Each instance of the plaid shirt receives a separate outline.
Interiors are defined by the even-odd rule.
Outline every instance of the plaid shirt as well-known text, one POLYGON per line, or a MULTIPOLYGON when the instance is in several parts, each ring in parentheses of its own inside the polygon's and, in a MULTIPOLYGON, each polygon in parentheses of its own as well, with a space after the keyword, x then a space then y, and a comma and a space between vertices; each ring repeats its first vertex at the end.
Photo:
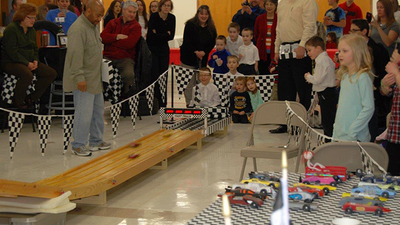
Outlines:
POLYGON ((392 143, 399 144, 400 144, 400 91, 398 86, 396 85, 393 90, 393 99, 391 111, 391 115, 389 120, 388 133, 387 140, 392 143))

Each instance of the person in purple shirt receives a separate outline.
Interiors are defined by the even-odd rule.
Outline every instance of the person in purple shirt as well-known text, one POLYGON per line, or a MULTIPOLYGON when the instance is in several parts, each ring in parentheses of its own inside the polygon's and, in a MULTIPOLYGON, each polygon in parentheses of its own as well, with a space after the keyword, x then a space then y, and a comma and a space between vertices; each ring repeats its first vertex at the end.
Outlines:
POLYGON ((226 37, 222 35, 219 35, 216 39, 216 49, 217 51, 212 54, 208 64, 210 67, 214 68, 213 73, 217 73, 224 74, 228 72, 229 72, 229 68, 227 66, 227 57, 231 55, 226 49, 226 37))

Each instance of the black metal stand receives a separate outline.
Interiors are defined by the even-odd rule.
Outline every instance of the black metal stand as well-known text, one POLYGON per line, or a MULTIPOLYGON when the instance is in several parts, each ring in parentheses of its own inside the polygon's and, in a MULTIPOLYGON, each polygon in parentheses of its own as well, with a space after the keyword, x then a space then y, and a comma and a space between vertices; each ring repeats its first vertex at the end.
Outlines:
MULTIPOLYGON (((170 88, 171 92, 171 108, 174 108, 174 71, 173 67, 174 63, 171 63, 171 90, 170 88)), ((174 124, 175 122, 173 117, 172 116, 170 120, 166 120, 162 123, 167 124, 174 124)), ((167 95, 166 97, 166 102, 167 100, 167 95)), ((168 83, 168 78, 167 81, 168 83)))

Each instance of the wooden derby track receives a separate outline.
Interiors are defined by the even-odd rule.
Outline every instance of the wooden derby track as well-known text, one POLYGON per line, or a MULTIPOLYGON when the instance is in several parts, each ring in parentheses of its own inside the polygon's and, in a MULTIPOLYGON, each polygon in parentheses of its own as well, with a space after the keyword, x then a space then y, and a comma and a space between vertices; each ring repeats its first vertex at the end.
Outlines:
POLYGON ((151 134, 85 163, 70 169, 58 175, 46 179, 31 183, 6 180, 0 179, 0 196, 26 196, 46 198, 51 198, 59 196, 62 192, 71 191, 70 200, 78 199, 101 194, 131 178, 168 158, 187 147, 201 140, 204 136, 200 130, 195 131, 185 130, 169 130, 161 129, 151 134))

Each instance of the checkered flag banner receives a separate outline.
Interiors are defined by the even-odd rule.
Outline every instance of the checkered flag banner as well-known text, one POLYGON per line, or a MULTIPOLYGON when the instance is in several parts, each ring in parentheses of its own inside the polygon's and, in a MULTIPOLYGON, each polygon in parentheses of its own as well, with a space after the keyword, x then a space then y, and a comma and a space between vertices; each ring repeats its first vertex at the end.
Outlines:
POLYGON ((129 99, 129 104, 131 115, 132 123, 134 131, 135 129, 135 118, 137 117, 138 111, 139 99, 139 95, 137 94, 135 95, 130 98, 129 99))
POLYGON ((40 116, 42 115, 38 116, 38 128, 39 132, 40 146, 42 153, 43 157, 47 145, 47 141, 51 125, 51 116, 40 116))
POLYGON ((195 71, 194 69, 190 69, 178 66, 174 66, 176 80, 177 82, 177 86, 179 97, 180 99, 182 95, 186 88, 193 76, 195 71))
POLYGON ((161 95, 162 99, 162 100, 165 104, 166 100, 166 90, 167 84, 168 70, 166 71, 159 77, 157 82, 158 82, 161 95))
POLYGON ((363 166, 364 172, 372 172, 370 173, 374 174, 374 166, 376 166, 382 173, 387 174, 387 171, 382 168, 367 152, 361 145, 360 142, 357 142, 358 145, 360 149, 360 152, 363 166))
POLYGON ((12 158, 14 151, 15 148, 18 141, 19 136, 22 128, 25 116, 25 114, 16 112, 11 112, 10 111, 8 121, 9 129, 9 133, 10 153, 10 158, 12 158))
POLYGON ((117 104, 112 105, 110 109, 111 119, 112 130, 113 134, 113 138, 115 138, 117 133, 121 111, 122 104, 121 103, 117 103, 117 104))
POLYGON ((64 145, 63 154, 65 154, 68 148, 70 141, 70 139, 72 135, 74 119, 74 115, 67 115, 63 117, 63 143, 64 145))
POLYGON ((215 76, 214 83, 217 87, 221 100, 221 106, 225 107, 229 107, 229 92, 233 86, 234 84, 235 76, 230 76, 222 74, 214 74, 215 76))
POLYGON ((254 76, 254 79, 259 91, 261 96, 265 103, 269 101, 271 97, 274 84, 275 80, 275 75, 257 75, 259 76, 254 76))
POLYGON ((199 105, 202 99, 201 93, 200 93, 199 89, 200 89, 198 85, 196 85, 195 88, 194 99, 195 105, 199 105))
POLYGON ((109 82, 108 86, 104 92, 104 99, 109 100, 113 104, 117 103, 119 100, 119 96, 121 96, 122 90, 122 85, 123 85, 121 77, 118 70, 115 66, 112 65, 111 61, 107 60, 104 60, 104 63, 108 64, 109 82))
POLYGON ((152 115, 153 106, 154 94, 154 88, 155 84, 153 82, 153 84, 147 87, 146 90, 146 97, 148 104, 149 109, 150 111, 150 115, 152 115))
MULTIPOLYGON (((14 90, 18 79, 15 75, 11 75, 6 73, 3 73, 4 77, 4 80, 2 86, 3 86, 3 90, 1 94, 3 101, 7 103, 8 104, 12 104, 13 102, 14 90)), ((28 87, 28 90, 26 91, 27 95, 28 95, 32 94, 35 90, 36 79, 36 75, 34 74, 32 82, 28 87)))

